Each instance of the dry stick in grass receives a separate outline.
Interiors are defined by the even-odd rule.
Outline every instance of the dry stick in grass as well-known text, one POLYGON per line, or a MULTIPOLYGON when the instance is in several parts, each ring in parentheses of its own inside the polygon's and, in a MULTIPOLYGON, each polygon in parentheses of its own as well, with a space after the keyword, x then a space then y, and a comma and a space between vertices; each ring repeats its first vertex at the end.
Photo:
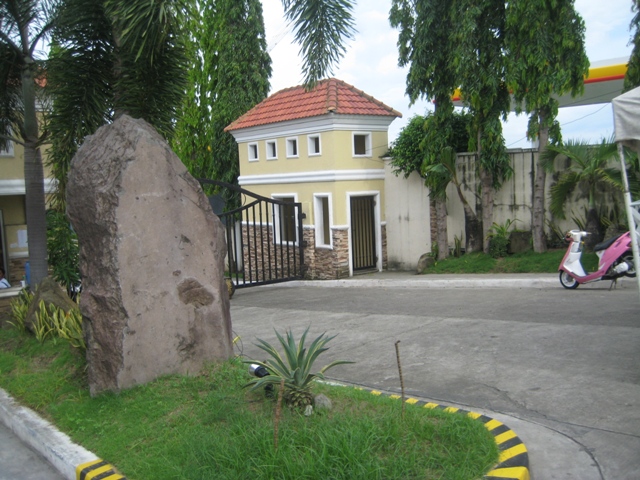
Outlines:
POLYGON ((277 401, 275 414, 274 433, 274 448, 277 452, 278 446, 278 430, 281 413, 282 402, 283 398, 283 394, 285 382, 283 378, 280 383, 280 387, 277 401))
POLYGON ((405 406, 405 390, 403 377, 401 363, 400 359, 399 346, 400 341, 398 340, 395 344, 397 360, 401 386, 402 413, 402 418, 404 418, 405 406))

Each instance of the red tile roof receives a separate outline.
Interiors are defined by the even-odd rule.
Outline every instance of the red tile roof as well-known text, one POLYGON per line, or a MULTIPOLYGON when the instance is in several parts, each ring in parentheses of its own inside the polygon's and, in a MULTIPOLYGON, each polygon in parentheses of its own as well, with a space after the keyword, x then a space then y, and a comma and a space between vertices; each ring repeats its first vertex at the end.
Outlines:
POLYGON ((339 114, 401 117, 402 114, 360 90, 340 80, 334 78, 330 78, 319 82, 312 91, 306 91, 303 85, 281 90, 273 94, 226 127, 224 131, 232 131, 244 128, 323 115, 333 112, 339 114))

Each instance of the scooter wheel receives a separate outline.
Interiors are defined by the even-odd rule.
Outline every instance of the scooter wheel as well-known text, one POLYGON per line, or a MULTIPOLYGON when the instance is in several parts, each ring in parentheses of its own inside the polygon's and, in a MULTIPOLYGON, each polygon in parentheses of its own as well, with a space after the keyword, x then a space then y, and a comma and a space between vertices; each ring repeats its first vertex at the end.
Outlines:
POLYGON ((634 266, 634 260, 633 255, 631 251, 630 251, 626 253, 621 257, 621 261, 625 261, 626 262, 630 265, 630 269, 626 272, 624 274, 625 276, 635 278, 636 276, 636 270, 634 266))
POLYGON ((567 289, 574 289, 578 288, 579 284, 577 280, 566 272, 565 271, 561 271, 559 275, 559 279, 562 286, 567 289))

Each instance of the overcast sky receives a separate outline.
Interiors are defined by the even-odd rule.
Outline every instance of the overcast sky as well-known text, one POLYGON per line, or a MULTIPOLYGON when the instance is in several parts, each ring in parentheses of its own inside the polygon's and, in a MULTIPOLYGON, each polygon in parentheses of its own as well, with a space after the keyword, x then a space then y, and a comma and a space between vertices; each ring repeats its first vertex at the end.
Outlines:
MULTIPOLYGON (((333 76, 353 85, 402 113, 403 118, 394 120, 389 129, 389 140, 393 142, 401 129, 414 114, 424 115, 432 107, 429 102, 420 101, 410 107, 405 93, 406 70, 397 67, 397 30, 391 28, 387 19, 392 0, 359 0, 354 10, 354 15, 358 32, 349 45, 347 54, 334 70, 333 76)), ((629 56, 631 52, 629 25, 633 16, 631 10, 632 0, 576 0, 575 4, 586 25, 586 51, 591 62, 629 56)), ((293 42, 293 35, 284 18, 281 0, 262 0, 267 38, 272 59, 271 93, 302 83, 303 79, 298 47, 293 42)), ((596 105, 561 109, 559 117, 564 139, 583 139, 596 142, 613 134, 613 116, 610 104, 596 105)), ((508 148, 531 147, 526 137, 527 116, 511 114, 503 130, 508 148)))

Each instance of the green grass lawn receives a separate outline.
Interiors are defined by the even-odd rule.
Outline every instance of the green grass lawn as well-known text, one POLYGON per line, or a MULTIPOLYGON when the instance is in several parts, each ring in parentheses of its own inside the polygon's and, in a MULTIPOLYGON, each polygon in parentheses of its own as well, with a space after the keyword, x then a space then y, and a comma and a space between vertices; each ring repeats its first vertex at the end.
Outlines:
POLYGON ((245 367, 238 359, 209 367, 195 377, 169 376, 117 394, 104 394, 92 399, 88 394, 84 357, 63 340, 48 341, 41 345, 33 337, 5 328, 0 330, 0 385, 21 403, 34 409, 54 423, 74 440, 114 465, 131 480, 192 479, 426 479, 469 480, 480 478, 497 463, 498 453, 494 439, 481 423, 462 415, 408 405, 402 417, 402 402, 355 389, 317 384, 316 391, 332 398, 333 410, 307 417, 283 407, 279 428, 279 448, 274 448, 274 401, 259 391, 252 392, 241 387, 250 379, 245 367))
MULTIPOLYGON (((541 253, 536 253, 532 251, 510 255, 497 259, 482 253, 472 253, 463 255, 459 257, 450 257, 444 260, 437 261, 436 264, 423 272, 427 274, 438 273, 442 274, 447 273, 537 273, 553 273, 558 272, 558 268, 567 249, 559 249, 541 253)), ((587 271, 597 271, 597 256, 592 253, 584 253, 582 257, 582 264, 587 271)))

